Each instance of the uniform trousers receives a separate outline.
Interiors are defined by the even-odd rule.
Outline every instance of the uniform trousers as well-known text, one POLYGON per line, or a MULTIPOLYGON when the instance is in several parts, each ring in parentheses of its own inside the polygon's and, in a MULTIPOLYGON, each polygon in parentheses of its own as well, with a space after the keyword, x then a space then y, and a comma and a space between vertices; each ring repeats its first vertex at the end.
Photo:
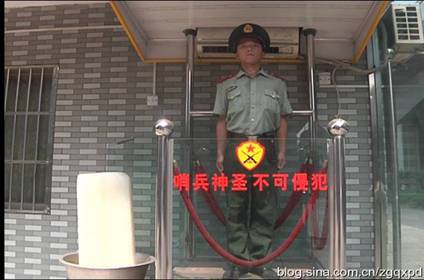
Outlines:
POLYGON ((226 193, 228 214, 227 215, 227 245, 229 252, 238 257, 247 260, 256 260, 262 258, 267 255, 271 247, 274 231, 274 225, 276 217, 276 192, 273 183, 272 174, 276 172, 274 141, 272 138, 265 139, 259 138, 258 140, 266 149, 266 155, 260 165, 252 171, 246 170, 238 161, 236 154, 236 148, 239 143, 248 139, 230 139, 227 144, 224 162, 224 173, 228 176, 230 181, 233 173, 241 173, 246 174, 247 184, 247 191, 232 191, 232 188, 228 188, 226 193), (253 186, 254 179, 253 173, 264 173, 269 174, 268 182, 270 186, 264 186, 261 192, 258 186, 253 186))

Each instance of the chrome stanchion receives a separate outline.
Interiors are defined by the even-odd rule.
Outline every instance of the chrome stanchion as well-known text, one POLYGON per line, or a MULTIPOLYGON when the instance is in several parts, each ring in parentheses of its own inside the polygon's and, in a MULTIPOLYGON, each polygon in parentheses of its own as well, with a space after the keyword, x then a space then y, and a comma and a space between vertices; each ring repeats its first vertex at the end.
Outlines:
POLYGON ((401 262, 401 244, 401 218, 400 214, 399 193, 398 167, 397 136, 397 122, 396 122, 394 97, 392 77, 392 61, 394 54, 394 49, 388 49, 387 52, 388 60, 387 69, 389 81, 389 97, 390 119, 390 148, 391 152, 390 167, 392 174, 391 178, 393 183, 392 207, 393 237, 393 258, 394 268, 399 269, 402 267, 401 262))
POLYGON ((173 149, 173 141, 168 138, 173 133, 173 123, 166 119, 159 119, 155 125, 155 132, 158 137, 158 161, 157 168, 155 214, 155 256, 156 260, 155 277, 157 279, 172 279, 172 186, 172 171, 173 149))
MULTIPOLYGON (((186 51, 186 83, 185 81, 186 88, 185 111, 185 123, 184 136, 188 138, 192 138, 192 130, 191 119, 192 115, 191 106, 193 83, 194 64, 195 52, 195 38, 198 32, 194 29, 186 29, 182 31, 186 37, 187 46, 186 51)), ((184 212, 184 219, 185 227, 187 230, 185 241, 186 239, 186 257, 191 258, 194 256, 194 227, 193 223, 190 218, 188 212, 184 212)), ((192 171, 192 143, 188 142, 186 148, 185 154, 186 159, 182 162, 187 162, 187 169, 192 171)), ((193 196, 193 191, 191 188, 189 191, 189 197, 192 198, 193 196)))
POLYGON ((311 154, 314 164, 316 163, 316 156, 317 152, 316 147, 316 137, 317 119, 318 121, 317 114, 316 105, 315 82, 314 62, 315 54, 315 36, 317 32, 316 29, 311 28, 303 30, 303 34, 306 36, 307 46, 307 67, 308 81, 309 103, 309 110, 312 112, 309 116, 310 145, 311 154))
POLYGON ((191 100, 193 84, 193 73, 194 63, 195 43, 196 30, 192 29, 186 29, 182 32, 186 35, 187 42, 186 73, 186 89, 185 112, 185 127, 184 134, 187 138, 191 136, 191 100))
POLYGON ((330 201, 329 205, 330 225, 330 257, 329 266, 332 271, 338 270, 346 268, 346 189, 345 166, 344 148, 345 144, 345 136, 349 129, 348 122, 340 118, 337 118, 330 121, 327 128, 329 132, 333 137, 333 140, 331 144, 330 154, 331 164, 330 168, 331 172, 331 185, 329 189, 329 197, 330 201))

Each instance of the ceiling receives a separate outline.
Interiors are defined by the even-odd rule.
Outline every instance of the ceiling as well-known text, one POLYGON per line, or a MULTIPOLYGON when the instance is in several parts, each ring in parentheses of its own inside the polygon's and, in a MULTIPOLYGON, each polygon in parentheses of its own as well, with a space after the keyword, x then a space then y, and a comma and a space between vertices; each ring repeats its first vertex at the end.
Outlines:
POLYGON ((143 60, 184 60, 186 55, 186 39, 182 31, 187 28, 212 27, 234 27, 246 22, 251 22, 259 24, 265 27, 292 27, 313 28, 317 29, 316 44, 316 55, 320 57, 343 59, 356 62, 363 51, 368 40, 388 6, 388 1, 109 1, 112 7, 123 25, 127 25, 127 34, 132 37, 139 49, 139 54, 143 60))
MULTIPOLYGON (((232 28, 246 22, 252 22, 267 27, 292 27, 313 28, 317 30, 315 49, 316 56, 324 58, 342 59, 357 62, 364 50, 369 39, 385 11, 389 6, 389 1, 108 1, 120 21, 137 53, 144 62, 184 62, 186 55, 186 40, 183 30, 190 28, 194 29, 202 27, 221 27, 232 28)), ((106 1, 5 1, 5 7, 10 8, 34 6, 93 3, 106 1)))

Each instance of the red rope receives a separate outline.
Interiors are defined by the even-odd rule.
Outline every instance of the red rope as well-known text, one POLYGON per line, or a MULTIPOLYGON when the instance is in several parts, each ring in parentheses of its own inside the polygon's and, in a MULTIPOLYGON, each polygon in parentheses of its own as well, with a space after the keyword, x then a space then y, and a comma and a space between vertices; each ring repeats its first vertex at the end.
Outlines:
MULTIPOLYGON (((291 214, 294 209, 299 201, 303 193, 299 192, 295 192, 293 191, 289 198, 287 203, 285 207, 280 215, 277 219, 275 223, 274 228, 275 229, 279 228, 291 214)), ((312 165, 307 163, 303 163, 300 168, 300 172, 306 172, 311 175, 312 165)))
MULTIPOLYGON (((201 189, 201 193, 203 197, 206 201, 208 205, 211 210, 215 215, 220 222, 224 225, 228 224, 227 223, 225 216, 212 193, 211 194, 210 189, 207 191, 201 189)), ((196 171, 201 172, 199 173, 204 173, 204 168, 199 163, 196 167, 196 171)))
MULTIPOLYGON (((312 225, 312 234, 311 238, 314 249, 320 250, 324 248, 326 244, 328 237, 328 191, 326 194, 326 202, 324 218, 320 235, 319 230, 318 221, 319 219, 317 210, 313 212, 312 225)), ((294 209, 297 205, 299 201, 302 196, 302 192, 292 192, 285 207, 280 215, 275 222, 274 229, 278 229, 286 220, 291 214, 294 209)), ((206 201, 208 206, 222 224, 225 225, 227 224, 225 216, 213 195, 210 190, 206 191, 201 188, 201 193, 203 197, 206 201)), ((310 177, 313 171, 313 165, 307 162, 306 162, 301 165, 300 172, 307 172, 310 177)), ((196 172, 204 173, 205 171, 202 165, 197 161, 196 168, 196 172)), ((326 173, 326 168, 322 168, 320 173, 326 173)))
MULTIPOLYGON (((289 247, 297 237, 303 228, 311 211, 313 210, 313 207, 317 199, 318 192, 313 192, 308 201, 306 209, 302 214, 297 223, 286 240, 274 251, 263 258, 256 260, 246 260, 236 257, 231 254, 225 249, 211 236, 206 228, 201 221, 192 203, 192 202, 188 196, 187 192, 181 191, 180 190, 180 194, 187 208, 189 213, 195 224, 202 236, 212 248, 220 255, 235 264, 246 267, 254 267, 263 265, 273 260, 280 255, 289 248, 289 247)), ((179 173, 179 169, 175 168, 176 173, 179 173)))

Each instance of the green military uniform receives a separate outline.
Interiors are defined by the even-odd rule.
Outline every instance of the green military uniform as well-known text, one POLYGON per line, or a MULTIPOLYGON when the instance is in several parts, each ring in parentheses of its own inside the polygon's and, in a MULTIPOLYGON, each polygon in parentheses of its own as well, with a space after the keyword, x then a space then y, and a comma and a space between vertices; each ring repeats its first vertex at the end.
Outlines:
POLYGON ((293 112, 287 97, 287 87, 284 81, 269 74, 262 70, 259 71, 255 78, 250 78, 244 71, 240 70, 238 74, 233 77, 222 82, 217 85, 217 92, 214 109, 214 114, 226 116, 227 130, 236 133, 248 135, 257 135, 277 130, 280 125, 280 116, 288 115, 293 112))
MULTIPOLYGON (((260 70, 255 77, 251 78, 241 69, 238 74, 218 84, 216 98, 213 113, 225 117, 228 134, 236 133, 240 135, 259 135, 276 133, 280 125, 280 117, 291 114, 292 110, 287 97, 287 87, 284 81, 260 70)), ((267 255, 271 245, 275 215, 276 200, 275 189, 272 184, 272 180, 269 180, 270 186, 261 191, 252 185, 252 176, 253 172, 249 172, 242 167, 236 159, 235 148, 240 140, 244 141, 247 139, 229 139, 226 149, 224 164, 224 172, 229 176, 234 173, 245 173, 248 177, 248 191, 238 192, 228 191, 227 196, 228 213, 227 224, 228 249, 234 255, 240 258, 248 260, 259 259, 267 255)), ((274 138, 266 139, 259 138, 259 142, 263 141, 267 151, 266 158, 254 172, 271 174, 276 171, 275 152, 274 147, 274 138)))

